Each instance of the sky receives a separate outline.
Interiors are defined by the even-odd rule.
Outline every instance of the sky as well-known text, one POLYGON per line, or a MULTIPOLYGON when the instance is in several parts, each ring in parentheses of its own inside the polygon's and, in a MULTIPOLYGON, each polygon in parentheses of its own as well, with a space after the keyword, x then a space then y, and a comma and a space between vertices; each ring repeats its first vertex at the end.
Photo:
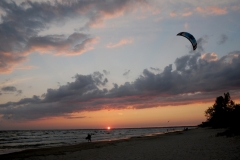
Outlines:
POLYGON ((0 130, 25 129, 70 129, 93 128, 105 128, 109 125, 113 128, 144 127, 155 127, 197 125, 206 120, 204 111, 213 105, 217 97, 229 92, 235 103, 240 102, 240 4, 239 0, 195 0, 172 0, 168 1, 158 0, 58 0, 53 1, 39 0, 0 0, 0 130), (190 42, 185 37, 175 36, 180 32, 190 32, 197 41, 197 49, 193 50, 190 42))

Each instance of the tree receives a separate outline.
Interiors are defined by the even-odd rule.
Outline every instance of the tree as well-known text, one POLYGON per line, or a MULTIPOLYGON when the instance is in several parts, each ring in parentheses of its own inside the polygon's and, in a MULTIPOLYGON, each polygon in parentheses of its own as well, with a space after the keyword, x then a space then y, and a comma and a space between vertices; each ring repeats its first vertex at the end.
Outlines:
POLYGON ((233 106, 235 105, 233 101, 232 101, 229 93, 227 92, 228 93, 224 93, 224 97, 222 96, 217 97, 215 103, 212 107, 210 107, 205 111, 205 115, 207 118, 207 120, 212 127, 216 128, 227 127, 229 124, 230 113, 234 107, 233 106))
POLYGON ((231 134, 229 135, 236 134, 240 134, 240 105, 236 104, 232 101, 229 93, 228 92, 223 94, 225 95, 217 97, 213 106, 208 108, 205 112, 205 115, 207 119, 207 121, 202 123, 202 126, 209 126, 215 128, 228 128, 228 131, 227 129, 226 134, 231 134))

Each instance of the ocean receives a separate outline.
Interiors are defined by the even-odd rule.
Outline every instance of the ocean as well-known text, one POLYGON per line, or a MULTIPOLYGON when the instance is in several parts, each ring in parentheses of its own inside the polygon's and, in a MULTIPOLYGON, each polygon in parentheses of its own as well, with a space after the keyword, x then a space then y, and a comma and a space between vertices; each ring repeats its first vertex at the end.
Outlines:
MULTIPOLYGON (((150 136, 158 134, 163 134, 169 132, 180 131, 187 127, 181 126, 183 127, 164 127, 142 128, 129 128, 109 129, 111 130, 103 129, 79 129, 57 130, 12 130, 0 131, 0 155, 9 153, 16 152, 28 149, 33 149, 49 147, 69 145, 87 142, 86 138, 87 134, 92 134, 92 142, 97 141, 109 141, 121 139, 127 139, 133 137, 146 136, 150 136)), ((188 129, 192 129, 196 127, 188 127, 188 129)))

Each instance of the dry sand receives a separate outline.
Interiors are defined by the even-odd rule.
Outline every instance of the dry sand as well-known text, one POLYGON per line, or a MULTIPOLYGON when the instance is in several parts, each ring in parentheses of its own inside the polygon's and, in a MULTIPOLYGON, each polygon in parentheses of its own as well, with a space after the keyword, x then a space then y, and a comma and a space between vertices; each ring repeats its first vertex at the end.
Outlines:
POLYGON ((170 159, 197 160, 211 160, 215 159, 220 160, 234 160, 240 159, 240 136, 227 138, 228 137, 215 137, 216 133, 220 132, 223 130, 218 130, 202 128, 198 128, 192 130, 172 133, 150 137, 138 137, 125 140, 102 142, 83 143, 81 144, 69 146, 30 150, 6 155, 0 155, 1 160, 9 159, 38 160, 78 160, 82 159, 93 160, 105 160, 109 159, 120 160, 134 159, 141 160, 141 159, 148 160, 160 160, 158 159, 166 160, 170 159))

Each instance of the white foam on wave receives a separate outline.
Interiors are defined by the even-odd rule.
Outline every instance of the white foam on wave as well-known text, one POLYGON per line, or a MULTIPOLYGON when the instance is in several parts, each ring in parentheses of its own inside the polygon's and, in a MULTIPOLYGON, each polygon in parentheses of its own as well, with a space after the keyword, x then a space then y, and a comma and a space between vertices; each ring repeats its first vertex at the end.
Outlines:
MULTIPOLYGON (((41 148, 46 147, 59 146, 75 144, 79 143, 86 142, 85 138, 87 134, 92 134, 92 141, 109 141, 134 137, 145 136, 150 136, 158 134, 161 134, 172 131, 183 130, 185 127, 173 127, 165 128, 167 127, 162 128, 158 128, 137 128, 115 129, 108 130, 102 129, 86 129, 64 130, 41 130, 7 131, 0 131, 0 154, 4 154, 8 153, 15 152, 27 149, 41 148)), ((195 127, 187 127, 190 129, 195 127)))

